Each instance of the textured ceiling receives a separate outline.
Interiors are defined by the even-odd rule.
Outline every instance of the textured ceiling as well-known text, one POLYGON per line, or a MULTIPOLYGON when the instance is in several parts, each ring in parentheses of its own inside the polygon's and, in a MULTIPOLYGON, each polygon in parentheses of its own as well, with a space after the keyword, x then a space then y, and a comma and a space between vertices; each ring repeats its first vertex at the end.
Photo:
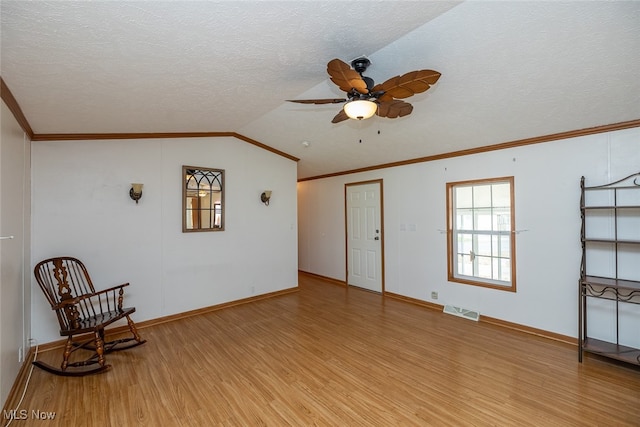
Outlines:
POLYGON ((145 1, 1 1, 1 76, 16 98, 35 133, 236 132, 301 159, 298 165, 299 178, 319 175, 589 127, 640 119, 640 2, 578 2, 310 1, 145 1), (283 102, 288 99, 345 97, 326 75, 326 62, 337 57, 347 62, 364 54, 373 62, 366 74, 379 83, 408 71, 429 68, 443 73, 434 88, 406 100, 415 106, 412 114, 404 118, 329 123, 342 105, 305 105, 283 102))

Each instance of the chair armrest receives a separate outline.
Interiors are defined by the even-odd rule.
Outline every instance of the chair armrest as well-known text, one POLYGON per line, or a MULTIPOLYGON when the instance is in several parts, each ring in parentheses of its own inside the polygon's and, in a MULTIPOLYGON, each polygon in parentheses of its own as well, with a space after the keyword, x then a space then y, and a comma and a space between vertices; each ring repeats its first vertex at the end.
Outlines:
POLYGON ((71 305, 77 305, 85 311, 91 308, 95 309, 101 313, 116 310, 121 311, 122 309, 124 293, 123 288, 130 285, 128 282, 120 285, 101 290, 90 294, 81 295, 74 298, 61 301, 61 302, 54 307, 55 310, 71 305))
POLYGON ((130 285, 129 283, 123 283, 123 284, 109 288, 102 290, 98 291, 90 295, 97 295, 103 293, 120 289, 130 285))

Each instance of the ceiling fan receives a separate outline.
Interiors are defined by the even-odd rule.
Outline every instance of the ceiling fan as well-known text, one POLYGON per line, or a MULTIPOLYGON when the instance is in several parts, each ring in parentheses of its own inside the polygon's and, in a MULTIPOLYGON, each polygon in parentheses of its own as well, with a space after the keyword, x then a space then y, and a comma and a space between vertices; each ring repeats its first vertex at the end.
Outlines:
POLYGON ((410 114, 413 109, 412 105, 402 100, 415 94, 424 92, 437 82, 441 74, 432 70, 423 70, 413 71, 388 79, 384 83, 375 85, 373 79, 362 75, 372 62, 364 56, 351 61, 351 66, 338 59, 331 60, 326 67, 331 80, 342 90, 346 92, 346 98, 288 100, 286 101, 305 104, 330 104, 345 103, 343 109, 333 118, 332 123, 337 123, 351 118, 359 120, 370 118, 375 114, 381 117, 392 118, 402 117, 410 114))

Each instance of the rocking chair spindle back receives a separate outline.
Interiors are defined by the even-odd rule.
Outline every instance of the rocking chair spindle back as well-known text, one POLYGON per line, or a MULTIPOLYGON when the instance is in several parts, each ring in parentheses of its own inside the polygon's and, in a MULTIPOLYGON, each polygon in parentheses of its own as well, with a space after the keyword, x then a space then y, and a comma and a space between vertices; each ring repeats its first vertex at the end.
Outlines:
POLYGON ((129 283, 96 292, 86 267, 80 260, 72 257, 56 257, 42 261, 35 266, 34 273, 37 281, 51 307, 55 311, 60 327, 60 334, 67 337, 63 358, 60 368, 56 368, 39 361, 33 361, 34 365, 58 375, 80 376, 105 371, 111 367, 105 363, 105 354, 133 347, 144 343, 130 317, 136 307, 123 307, 124 289, 129 283), (121 319, 126 319, 132 337, 105 342, 105 327, 121 319), (71 354, 80 349, 89 350, 94 353, 84 360, 70 361, 71 354))

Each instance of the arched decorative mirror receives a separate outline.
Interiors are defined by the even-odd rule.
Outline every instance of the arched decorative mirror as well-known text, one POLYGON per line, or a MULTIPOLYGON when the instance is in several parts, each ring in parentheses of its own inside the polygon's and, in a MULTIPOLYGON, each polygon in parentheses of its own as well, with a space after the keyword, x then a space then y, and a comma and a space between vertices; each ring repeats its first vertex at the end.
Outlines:
POLYGON ((189 166, 183 166, 183 232, 214 231, 224 231, 224 170, 189 166))

